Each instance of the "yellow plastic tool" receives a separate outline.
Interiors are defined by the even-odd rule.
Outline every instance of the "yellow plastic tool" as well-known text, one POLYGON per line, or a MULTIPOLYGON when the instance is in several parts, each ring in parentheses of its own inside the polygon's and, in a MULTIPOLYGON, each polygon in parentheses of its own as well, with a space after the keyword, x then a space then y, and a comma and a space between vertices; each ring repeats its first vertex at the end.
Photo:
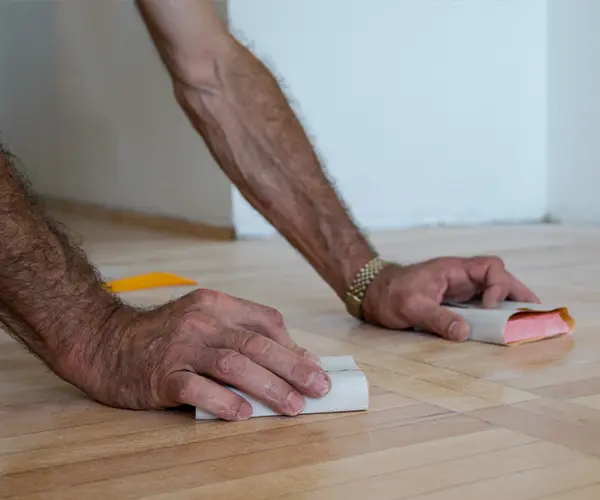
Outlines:
POLYGON ((193 285, 197 285, 196 281, 169 273, 163 272, 154 272, 145 274, 123 278, 113 280, 106 283, 111 292, 116 293, 121 293, 161 287, 178 286, 193 285))

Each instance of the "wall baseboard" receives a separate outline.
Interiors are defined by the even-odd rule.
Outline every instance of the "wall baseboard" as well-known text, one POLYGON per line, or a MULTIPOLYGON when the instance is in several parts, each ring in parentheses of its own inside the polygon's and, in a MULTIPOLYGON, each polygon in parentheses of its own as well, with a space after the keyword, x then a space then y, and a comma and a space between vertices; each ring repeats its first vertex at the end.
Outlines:
POLYGON ((148 214, 130 210, 111 208, 96 204, 70 199, 42 196, 42 200, 46 208, 50 211, 67 215, 74 215, 101 222, 107 222, 136 228, 158 230, 181 235, 197 237, 204 240, 231 241, 236 239, 234 227, 219 227, 197 222, 162 215, 148 214))

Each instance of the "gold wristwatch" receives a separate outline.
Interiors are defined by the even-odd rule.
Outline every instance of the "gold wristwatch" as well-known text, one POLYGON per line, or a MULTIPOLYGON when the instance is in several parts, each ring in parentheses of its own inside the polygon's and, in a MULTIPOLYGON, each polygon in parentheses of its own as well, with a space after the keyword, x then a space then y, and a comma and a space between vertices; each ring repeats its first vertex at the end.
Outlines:
POLYGON ((363 307, 363 300, 368 287, 381 271, 390 264, 390 263, 378 257, 376 257, 363 266, 358 272, 350 286, 345 298, 345 304, 347 309, 350 314, 360 320, 364 320, 363 307))

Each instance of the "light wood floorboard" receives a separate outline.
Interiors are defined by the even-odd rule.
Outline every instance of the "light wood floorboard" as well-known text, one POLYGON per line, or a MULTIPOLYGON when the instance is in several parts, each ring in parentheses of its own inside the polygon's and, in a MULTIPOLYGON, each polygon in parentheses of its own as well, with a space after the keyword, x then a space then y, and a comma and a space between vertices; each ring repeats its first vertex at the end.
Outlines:
MULTIPOLYGON (((202 286, 270 305, 282 311, 293 337, 302 345, 322 355, 352 354, 368 376, 371 387, 371 408, 368 412, 249 420, 243 423, 195 422, 190 412, 132 412, 104 407, 86 398, 47 370, 8 335, 0 332, 0 497, 26 499, 239 499, 334 500, 338 499, 487 500, 598 500, 600 494, 600 228, 549 226, 423 229, 374 234, 372 238, 385 257, 405 262, 445 255, 497 254, 548 303, 566 303, 577 321, 575 336, 508 348, 473 343, 453 344, 425 334, 387 331, 357 324, 308 265, 283 240, 215 242, 81 219, 71 212, 64 222, 81 233, 84 248, 106 279, 152 271, 175 272, 199 281, 202 286)), ((165 288, 126 294, 126 301, 150 306, 189 292, 191 288, 165 288)))

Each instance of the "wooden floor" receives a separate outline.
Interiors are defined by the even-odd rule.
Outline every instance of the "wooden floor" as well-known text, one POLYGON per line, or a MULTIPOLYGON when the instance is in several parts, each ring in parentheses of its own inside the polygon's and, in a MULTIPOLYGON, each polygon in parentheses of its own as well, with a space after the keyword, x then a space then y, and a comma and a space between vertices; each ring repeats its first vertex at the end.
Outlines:
MULTIPOLYGON (((508 228, 420 230, 377 235, 373 239, 386 257, 406 261, 446 254, 465 255, 495 252, 548 303, 565 302, 577 320, 574 337, 509 348, 472 343, 452 344, 426 335, 384 331, 357 325, 299 256, 284 241, 212 243, 72 221, 81 230, 88 253, 107 278, 157 270, 181 273, 210 287, 274 306, 282 311, 297 342, 323 355, 351 354, 365 370, 372 387, 371 409, 365 413, 256 419, 240 423, 196 422, 190 412, 140 413, 110 409, 89 401, 51 374, 9 338, 0 333, 0 497, 54 500, 87 499, 306 499, 521 500, 530 499, 575 500, 600 499, 600 229, 549 226, 508 228)), ((187 288, 128 293, 127 300, 148 305, 188 292, 187 288)))

